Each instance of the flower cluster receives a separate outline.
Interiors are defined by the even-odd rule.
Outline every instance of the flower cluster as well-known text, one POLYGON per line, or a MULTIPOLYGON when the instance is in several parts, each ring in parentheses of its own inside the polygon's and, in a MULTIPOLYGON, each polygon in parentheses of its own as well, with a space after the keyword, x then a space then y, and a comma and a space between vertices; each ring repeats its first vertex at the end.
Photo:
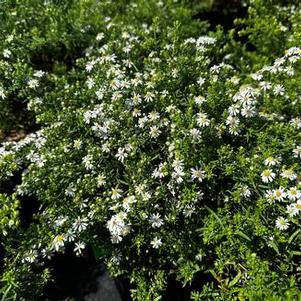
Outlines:
MULTIPOLYGON (((233 32, 207 32, 203 23, 192 19, 191 5, 176 1, 151 1, 145 6, 145 1, 106 1, 95 6, 104 18, 86 27, 86 17, 79 22, 80 36, 87 44, 70 70, 58 65, 55 71, 36 70, 26 63, 24 82, 20 86, 41 129, 18 141, 3 143, 0 149, 0 182, 6 184, 20 174, 20 181, 6 194, 0 194, 0 229, 6 245, 6 269, 16 271, 14 277, 19 284, 32 278, 31 272, 47 273, 47 262, 70 247, 78 257, 92 248, 102 248, 103 258, 112 274, 128 276, 135 287, 131 292, 136 300, 152 300, 159 299, 170 275, 185 284, 198 278, 211 279, 193 296, 194 300, 227 300, 255 298, 259 300, 270 299, 300 280, 296 277, 283 279, 283 273, 289 274, 301 263, 296 256, 300 241, 301 183, 301 134, 300 98, 301 50, 296 38, 300 35, 298 11, 293 7, 290 19, 295 25, 288 29, 280 28, 285 37, 286 51, 268 56, 265 51, 269 44, 251 53, 233 37, 233 32), (39 205, 27 226, 20 225, 18 209, 27 198, 36 200, 39 205), (21 270, 30 274, 24 281, 21 270), (15 248, 18 237, 25 238, 15 248), (281 281, 280 290, 272 284, 281 281)), ((263 0, 255 0, 251 2, 250 16, 254 11, 260 16, 267 7, 263 0)), ((255 43, 257 29, 250 20, 245 31, 255 43)), ((0 85, 0 102, 12 97, 6 86, 0 85)), ((15 57, 14 49, 6 47, 1 54, 7 61, 15 57)), ((32 299, 20 284, 14 289, 23 298, 32 299)), ((84 3, 80 1, 81 15, 85 16, 84 3)), ((57 8, 50 0, 44 5, 52 7, 57 8)), ((278 19, 287 11, 280 9, 278 19)))

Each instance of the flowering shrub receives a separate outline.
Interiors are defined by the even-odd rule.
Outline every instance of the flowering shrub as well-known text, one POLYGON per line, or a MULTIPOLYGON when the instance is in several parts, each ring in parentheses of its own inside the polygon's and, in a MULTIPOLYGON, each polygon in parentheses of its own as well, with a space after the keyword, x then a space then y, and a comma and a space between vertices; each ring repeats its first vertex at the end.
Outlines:
MULTIPOLYGON (((13 192, 1 195, 0 224, 5 250, 5 267, 3 271, 3 293, 12 298, 28 300, 38 296, 51 275, 45 263, 57 253, 64 252, 67 247, 72 247, 76 255, 81 256, 89 248, 100 249, 112 275, 124 275, 130 278, 133 288, 131 292, 134 300, 160 300, 170 278, 175 278, 184 285, 201 282, 191 296, 193 300, 298 300, 300 279, 300 231, 299 216, 301 208, 300 166, 301 150, 300 90, 299 86, 301 51, 298 44, 299 26, 295 21, 299 19, 300 9, 290 7, 292 25, 281 38, 285 47, 269 56, 267 49, 274 50, 272 44, 261 45, 256 35, 268 25, 268 18, 260 29, 255 26, 262 15, 261 7, 275 9, 273 2, 251 1, 250 19, 241 33, 249 35, 257 50, 251 54, 241 41, 235 41, 233 32, 208 32, 204 24, 192 20, 189 5, 150 1, 148 9, 138 0, 129 4, 126 14, 104 18, 102 30, 97 33, 82 57, 77 59, 75 68, 66 73, 44 74, 47 85, 40 89, 32 82, 28 106, 34 113, 41 129, 18 142, 4 143, 0 153, 0 178, 3 184, 16 173, 22 173, 22 179, 13 192), (20 223, 18 213, 24 197, 36 199, 39 205, 28 228, 20 223), (141 16, 147 17, 145 23, 141 23, 141 16)), ((280 23, 282 14, 289 10, 286 5, 274 19, 280 23)))

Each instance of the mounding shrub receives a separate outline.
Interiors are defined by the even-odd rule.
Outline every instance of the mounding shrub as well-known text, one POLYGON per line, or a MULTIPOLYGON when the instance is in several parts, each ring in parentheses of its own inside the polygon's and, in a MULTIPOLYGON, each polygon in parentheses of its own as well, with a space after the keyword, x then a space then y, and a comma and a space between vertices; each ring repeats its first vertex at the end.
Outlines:
POLYGON ((205 24, 192 19, 189 4, 151 1, 146 8, 143 1, 131 2, 125 14, 103 19, 102 31, 97 33, 82 57, 78 58, 73 69, 57 74, 45 74, 46 88, 33 87, 28 105, 40 126, 40 130, 17 142, 3 143, 0 153, 0 179, 4 184, 18 171, 22 176, 14 191, 0 195, 1 238, 5 256, 1 288, 4 295, 12 300, 36 300, 43 292, 43 285, 52 278, 46 262, 70 246, 79 257, 89 248, 102 255, 112 275, 128 277, 132 284, 131 294, 134 300, 160 300, 169 280, 174 278, 182 284, 197 287, 191 294, 192 300, 300 300, 300 231, 301 190, 300 183, 301 133, 300 101, 301 49, 298 45, 300 9, 297 5, 282 5, 279 14, 274 15, 277 25, 285 15, 292 25, 281 32, 278 43, 283 40, 283 47, 278 51, 270 41, 258 40, 258 35, 269 27, 269 18, 262 19, 262 12, 276 12, 277 5, 271 2, 256 1, 251 1, 248 19, 237 21, 244 27, 240 30, 208 32, 205 24), (20 220, 21 205, 29 198, 35 199, 39 205, 26 226, 20 220), (236 39, 238 35, 247 35, 256 49, 250 51, 243 40, 236 39), (141 23, 141 16, 147 17, 145 23, 141 23), (259 28, 256 20, 264 23, 259 28))

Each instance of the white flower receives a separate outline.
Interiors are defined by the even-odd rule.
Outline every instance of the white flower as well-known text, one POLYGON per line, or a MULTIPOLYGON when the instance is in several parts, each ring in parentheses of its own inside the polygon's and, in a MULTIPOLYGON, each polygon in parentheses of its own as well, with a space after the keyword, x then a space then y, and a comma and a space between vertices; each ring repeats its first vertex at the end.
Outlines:
POLYGON ((82 145, 82 141, 79 139, 76 140, 75 139, 73 144, 75 149, 79 150, 80 149, 82 145))
POLYGON ((92 163, 93 158, 92 155, 88 155, 84 157, 83 156, 82 162, 83 162, 86 169, 88 170, 92 170, 94 166, 93 165, 93 161, 92 163))
MULTIPOLYGON (((290 121, 290 125, 299 129, 301 129, 301 119, 297 117, 296 118, 292 118, 290 121)), ((300 152, 301 154, 301 149, 300 152)))
POLYGON ((123 201, 122 205, 124 209, 128 212, 130 209, 132 204, 136 203, 137 201, 135 197, 136 196, 130 196, 126 197, 123 201))
POLYGON ((149 219, 150 223, 151 223, 153 228, 159 228, 163 225, 163 221, 159 213, 155 213, 157 214, 152 214, 149 219))
POLYGON ((51 259, 53 255, 53 250, 52 250, 49 248, 45 248, 41 250, 42 257, 47 259, 51 259))
POLYGON ((39 86, 39 83, 37 79, 32 79, 28 81, 28 86, 31 88, 35 88, 39 86))
POLYGON ((100 175, 98 175, 97 179, 97 183, 98 187, 100 187, 106 184, 106 177, 102 174, 100 175))
POLYGON ((173 167, 175 171, 178 170, 183 170, 183 161, 181 160, 175 159, 172 164, 172 168, 173 167))
POLYGON ((232 105, 228 108, 228 112, 230 116, 235 116, 239 114, 239 107, 240 109, 239 105, 235 104, 233 105, 232 105))
POLYGON ((67 220, 68 218, 63 216, 59 216, 54 222, 54 225, 57 229, 57 227, 61 227, 67 220))
POLYGON ((283 96, 285 91, 283 85, 278 84, 274 87, 273 91, 276 96, 283 96))
POLYGON ((275 198, 274 191, 272 190, 267 190, 265 194, 265 197, 269 200, 267 201, 271 204, 275 202, 275 198))
POLYGON ((117 214, 113 215, 109 221, 107 223, 107 227, 111 234, 111 239, 113 243, 119 243, 121 240, 122 242, 123 236, 124 236, 128 234, 130 230, 130 225, 125 222, 127 215, 125 212, 120 212, 117 214))
POLYGON ((89 76, 86 82, 87 85, 89 89, 92 89, 95 85, 95 81, 90 77, 89 76))
POLYGON ((6 58, 10 58, 10 57, 12 53, 9 49, 4 49, 3 52, 3 56, 6 58))
POLYGON ((5 99, 6 97, 5 93, 3 89, 3 88, 0 87, 0 98, 5 99))
POLYGON ((38 256, 38 255, 36 250, 30 250, 26 255, 24 258, 24 261, 26 261, 30 263, 34 263, 36 260, 38 256))
POLYGON ((299 212, 299 211, 294 204, 289 204, 288 206, 287 204, 286 210, 287 214, 291 217, 292 217, 296 216, 299 212))
POLYGON ((57 235, 54 239, 52 245, 55 251, 58 251, 64 247, 65 239, 64 235, 57 235))
POLYGON ((45 72, 41 70, 38 70, 34 72, 33 76, 40 78, 45 74, 45 72))
POLYGON ((157 138, 160 134, 161 132, 158 128, 157 126, 151 126, 150 128, 150 132, 149 132, 151 137, 153 138, 157 138))
POLYGON ((205 127, 209 125, 210 123, 209 119, 208 118, 206 113, 198 113, 197 116, 197 121, 196 119, 198 126, 203 127, 205 127))
POLYGON ((197 105, 201 105, 206 101, 204 97, 202 96, 196 96, 194 99, 194 100, 197 105))
POLYGON ((154 178, 158 178, 160 179, 164 177, 165 175, 164 171, 163 173, 163 168, 166 166, 162 163, 160 163, 159 167, 154 170, 152 174, 153 179, 154 178))
POLYGON ((200 169, 201 168, 191 168, 191 174, 192 180, 198 179, 197 180, 200 182, 202 182, 205 176, 205 171, 200 169))
POLYGON ((189 132, 193 139, 196 140, 200 138, 201 137, 201 133, 199 129, 194 128, 189 131, 191 132, 189 132))
POLYGON ((286 196, 286 192, 285 194, 284 189, 283 187, 279 187, 278 189, 274 190, 274 195, 275 199, 279 201, 283 201, 286 196))
POLYGON ((86 245, 84 244, 86 243, 81 242, 77 242, 76 244, 75 242, 74 252, 75 252, 77 256, 81 255, 83 250, 84 250, 86 245))
POLYGON ((90 61, 86 64, 85 69, 87 72, 91 72, 96 62, 94 61, 90 61))
POLYGON ((198 81, 197 82, 199 86, 201 86, 205 83, 205 79, 203 77, 199 77, 198 81))
POLYGON ((279 164, 279 160, 278 160, 275 158, 271 156, 267 158, 266 158, 264 162, 265 165, 270 166, 276 166, 274 165, 279 164))
POLYGON ((228 116, 226 120, 226 124, 230 126, 228 127, 235 128, 239 125, 240 121, 237 117, 232 116, 228 116))
POLYGON ((111 198, 114 200, 120 199, 122 196, 122 192, 124 192, 120 189, 116 188, 112 188, 111 193, 111 198))
POLYGON ((75 196, 76 188, 71 185, 69 185, 67 189, 65 191, 65 195, 70 197, 74 197, 75 196))
POLYGON ((189 218, 195 211, 195 207, 192 205, 187 205, 183 211, 183 214, 184 216, 189 218))
POLYGON ((301 200, 297 200, 296 204, 295 202, 294 205, 295 206, 297 210, 301 211, 301 200))
POLYGON ((282 217, 278 217, 276 221, 276 227, 280 230, 287 230, 289 226, 289 224, 288 220, 282 217))
POLYGON ((247 188, 249 187, 245 185, 241 187, 241 195, 244 197, 249 197, 251 196, 251 192, 249 188, 247 188))
POLYGON ((85 216, 85 218, 77 217, 77 218, 72 225, 73 230, 77 232, 81 232, 85 230, 87 228, 88 224, 88 220, 85 216))
POLYGON ((96 39, 97 41, 101 41, 104 37, 104 33, 98 33, 96 37, 96 39))
POLYGON ((75 232, 71 229, 69 229, 66 234, 65 236, 65 240, 68 242, 70 242, 74 241, 76 237, 75 232))
POLYGON ((124 159, 128 157, 128 154, 125 149, 126 148, 120 147, 119 146, 117 154, 114 156, 122 163, 124 163, 124 159))
POLYGON ((274 179, 276 175, 272 170, 268 169, 264 170, 261 174, 262 181, 265 183, 272 182, 274 179))
POLYGON ((293 200, 293 201, 300 198, 301 196, 299 189, 298 191, 296 187, 292 187, 286 192, 288 193, 286 193, 289 200, 293 200))
POLYGON ((172 173, 172 177, 175 178, 177 183, 180 184, 183 182, 183 178, 185 175, 185 171, 184 173, 183 167, 177 167, 179 168, 174 168, 174 172, 172 173))
POLYGON ((162 243, 161 239, 158 239, 158 237, 155 237, 151 242, 151 244, 154 249, 158 249, 162 244, 162 243))
POLYGON ((259 83, 260 86, 263 91, 267 91, 267 90, 271 89, 272 85, 268 82, 263 81, 259 83))
POLYGON ((297 146, 293 151, 293 156, 296 158, 301 158, 301 146, 297 146))
POLYGON ((256 115, 256 112, 255 107, 250 106, 246 106, 242 108, 241 113, 242 116, 248 118, 252 117, 256 115))
POLYGON ((292 172, 294 171, 290 169, 288 170, 284 170, 281 174, 282 177, 285 178, 292 180, 295 180, 297 177, 296 173, 292 172))

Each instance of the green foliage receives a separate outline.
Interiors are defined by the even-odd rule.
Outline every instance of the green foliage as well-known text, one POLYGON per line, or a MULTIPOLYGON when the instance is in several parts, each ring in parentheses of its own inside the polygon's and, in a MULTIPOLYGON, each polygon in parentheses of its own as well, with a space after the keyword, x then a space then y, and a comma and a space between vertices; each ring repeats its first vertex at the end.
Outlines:
MULTIPOLYGON (((300 94, 301 59, 300 38, 300 5, 259 0, 250 1, 248 17, 235 21, 236 27, 226 31, 220 26, 214 32, 208 31, 208 23, 193 18, 195 12, 194 1, 57 1, 35 2, 39 10, 29 1, 5 2, 3 32, 7 36, 3 48, 11 50, 0 66, 4 75, 2 101, 24 98, 40 129, 17 142, 4 143, 0 151, 0 181, 4 185, 19 173, 22 177, 12 193, 0 195, 0 228, 5 261, 2 271, 1 293, 12 300, 33 300, 43 294, 43 287, 52 277, 44 262, 71 246, 80 257, 87 248, 92 248, 96 257, 105 261, 113 276, 122 275, 131 279, 133 300, 161 300, 170 279, 175 279, 185 286, 199 284, 191 296, 193 300, 299 300, 300 288, 301 139, 300 94), (19 212, 24 196, 36 199, 39 206, 27 228, 19 220, 19 212), (43 72, 37 72, 37 59, 44 67, 43 72), (14 39, 7 37, 10 28, 14 28, 14 39)), ((9 109, 3 113, 10 116, 9 109)))

